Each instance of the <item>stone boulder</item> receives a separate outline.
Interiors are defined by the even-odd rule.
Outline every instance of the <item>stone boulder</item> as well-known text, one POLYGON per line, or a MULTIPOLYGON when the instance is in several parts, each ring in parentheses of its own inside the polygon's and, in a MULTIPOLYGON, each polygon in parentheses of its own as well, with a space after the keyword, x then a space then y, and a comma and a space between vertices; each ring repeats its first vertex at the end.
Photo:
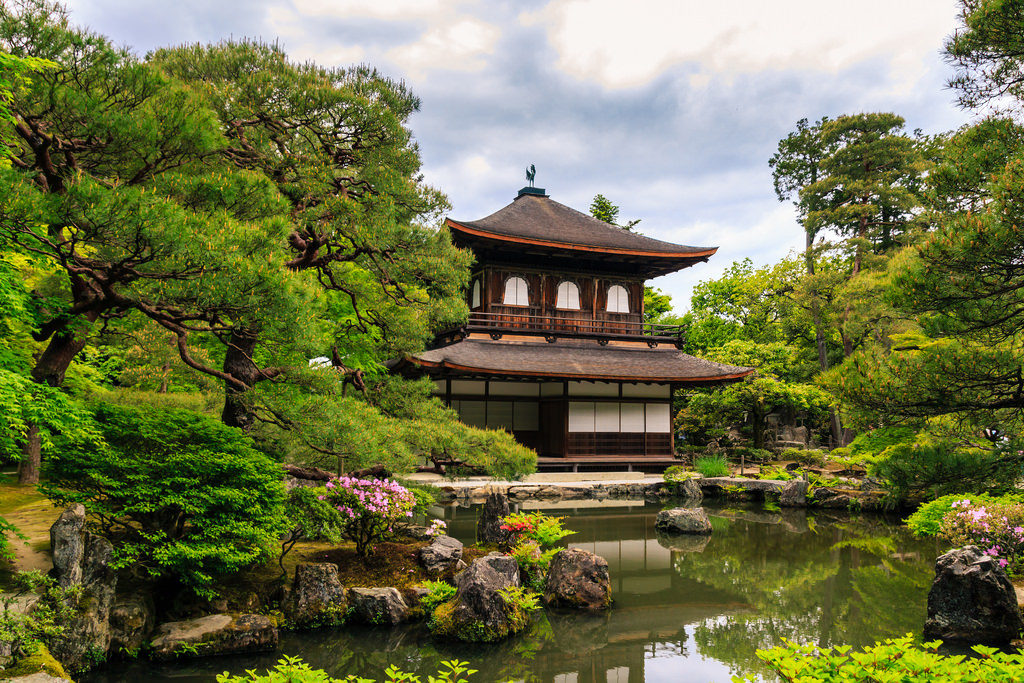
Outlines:
POLYGON ((476 560, 464 571, 455 577, 457 592, 454 600, 438 607, 434 614, 434 623, 439 634, 453 636, 465 641, 490 642, 502 639, 522 629, 526 623, 525 615, 516 612, 506 601, 502 594, 503 589, 520 586, 518 565, 513 557, 495 552, 476 560))
POLYGON ((593 553, 577 548, 569 548, 560 551, 553 557, 547 574, 543 596, 544 603, 550 606, 582 609, 595 611, 609 608, 611 601, 611 590, 608 564, 605 559, 593 553))
POLYGON ((354 618, 363 623, 371 625, 395 625, 406 621, 409 616, 409 608, 399 591, 391 586, 384 588, 353 588, 349 590, 348 598, 354 618))
POLYGON ((132 654, 138 652, 145 644, 155 625, 154 606, 151 598, 147 595, 136 594, 119 597, 111 609, 109 620, 111 632, 110 651, 114 653, 132 654))
POLYGON ((656 518, 656 529, 669 533, 684 534, 707 535, 712 534, 712 526, 703 508, 676 508, 660 511, 656 518))
POLYGON ((690 503, 695 504, 701 502, 703 497, 703 492, 698 478, 691 478, 681 481, 672 483, 671 490, 673 497, 686 499, 690 503))
POLYGON ((107 654, 111 643, 110 614, 113 606, 118 576, 112 566, 113 548, 108 540, 85 530, 86 514, 82 504, 76 504, 67 508, 50 528, 55 577, 59 586, 66 588, 79 585, 82 590, 76 614, 65 625, 64 633, 51 646, 52 655, 71 671, 78 671, 87 668, 93 662, 107 654))
POLYGON ((1005 572, 991 556, 985 555, 977 546, 966 546, 948 552, 936 559, 936 575, 928 595, 928 615, 924 629, 925 638, 974 643, 1001 644, 1019 638, 1024 625, 1017 603, 1015 591, 1005 572))
POLYGON ((290 590, 282 605, 282 611, 289 624, 298 627, 316 627, 341 624, 344 620, 347 607, 346 590, 340 583, 337 564, 329 563, 303 563, 296 567, 295 576, 290 590))
POLYGON ((463 545, 461 541, 450 536, 443 535, 436 537, 430 545, 420 549, 418 557, 420 563, 429 574, 441 574, 453 568, 461 561, 463 554, 463 545))
POLYGON ((799 479, 795 479, 786 483, 780 495, 780 507, 805 507, 807 503, 807 498, 808 482, 799 479))
POLYGON ((198 657, 210 655, 272 651, 278 647, 279 631, 273 621, 264 614, 214 614, 194 619, 165 623, 159 626, 151 643, 150 658, 159 661, 187 657, 198 657))
POLYGON ((510 509, 507 496, 497 492, 492 492, 487 497, 485 502, 481 508, 477 524, 477 541, 483 544, 494 545, 505 545, 509 539, 509 531, 501 529, 503 518, 510 514, 510 509))

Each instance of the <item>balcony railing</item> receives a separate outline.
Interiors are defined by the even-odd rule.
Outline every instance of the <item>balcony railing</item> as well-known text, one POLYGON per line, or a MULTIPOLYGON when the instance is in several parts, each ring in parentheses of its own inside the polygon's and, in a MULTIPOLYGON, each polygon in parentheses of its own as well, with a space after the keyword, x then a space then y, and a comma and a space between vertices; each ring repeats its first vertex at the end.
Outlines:
POLYGON ((659 343, 670 343, 681 347, 684 341, 684 327, 677 325, 667 325, 624 319, 603 319, 541 315, 531 312, 504 312, 472 312, 465 329, 470 332, 487 332, 493 335, 512 333, 535 334, 547 337, 594 338, 601 340, 628 340, 643 341, 653 346, 659 343))

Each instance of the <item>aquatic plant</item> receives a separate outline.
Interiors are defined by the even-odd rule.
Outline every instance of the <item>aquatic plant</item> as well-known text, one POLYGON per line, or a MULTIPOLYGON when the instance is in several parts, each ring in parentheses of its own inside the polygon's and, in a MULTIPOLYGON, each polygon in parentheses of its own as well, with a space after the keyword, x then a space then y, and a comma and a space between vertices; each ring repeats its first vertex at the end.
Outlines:
POLYGON ((326 483, 323 498, 337 510, 345 521, 344 534, 356 544, 356 553, 363 557, 368 556, 374 543, 384 540, 394 533, 394 528, 397 523, 411 517, 416 503, 415 497, 411 491, 395 481, 387 479, 366 479, 345 476, 332 479, 326 483))

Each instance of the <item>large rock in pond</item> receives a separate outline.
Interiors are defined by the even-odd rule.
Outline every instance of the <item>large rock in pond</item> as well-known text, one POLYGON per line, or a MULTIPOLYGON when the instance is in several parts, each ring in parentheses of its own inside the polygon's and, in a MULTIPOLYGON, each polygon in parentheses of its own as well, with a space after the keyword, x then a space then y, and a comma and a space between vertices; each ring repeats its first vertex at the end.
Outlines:
POLYGON ((976 546, 966 546, 945 553, 936 560, 936 575, 928 595, 928 616, 924 629, 925 637, 960 642, 1002 644, 1018 638, 1024 625, 1018 607, 1014 589, 1005 572, 993 557, 985 554, 976 546))
POLYGON ((167 660, 185 657, 196 657, 220 654, 245 653, 271 651, 277 648, 279 639, 278 629, 269 617, 259 614, 214 614, 194 619, 165 623, 159 626, 151 643, 150 658, 156 660, 167 660))
POLYGON ((477 524, 477 539, 480 543, 490 545, 503 545, 507 543, 510 535, 508 531, 501 528, 503 518, 511 513, 507 496, 498 492, 491 492, 487 497, 485 502, 481 508, 477 524))
POLYGON ((344 622, 347 606, 346 590, 340 583, 337 564, 329 563, 303 563, 296 567, 295 576, 290 590, 282 605, 282 611, 290 626, 305 628, 335 625, 344 622))
POLYGON ((780 507, 805 507, 807 503, 808 482, 800 479, 794 479, 786 483, 780 495, 780 507))
POLYGON ((461 541, 450 536, 443 535, 434 539, 432 543, 419 551, 419 562, 429 574, 441 574, 455 567, 463 557, 463 545, 461 541))
POLYGON ((73 672, 88 668, 92 663, 105 657, 110 647, 111 639, 110 614, 113 606, 118 576, 112 566, 113 548, 108 540, 85 530, 86 512, 80 503, 67 508, 50 528, 55 577, 60 587, 81 586, 81 594, 76 613, 65 625, 64 633, 50 645, 51 654, 69 670, 73 672))
POLYGON ((457 593, 455 599, 438 607, 435 611, 433 620, 435 632, 471 642, 491 642, 500 640, 523 629, 528 622, 528 615, 514 604, 509 604, 501 593, 505 589, 519 586, 519 568, 514 558, 500 553, 491 553, 475 560, 467 569, 456 576, 457 593))
POLYGON ((611 603, 611 591, 608 564, 605 559, 593 553, 577 548, 568 548, 558 552, 551 561, 545 583, 543 599, 548 606, 575 608, 594 611, 608 608, 611 603))
POLYGON ((111 631, 111 637, 110 648, 111 652, 127 654, 137 653, 145 644, 155 625, 155 610, 152 600, 146 595, 129 595, 118 598, 111 610, 109 619, 111 631))
POLYGON ((409 608, 399 591, 391 586, 383 588, 354 588, 349 591, 348 597, 354 618, 363 623, 373 625, 394 625, 407 621, 409 614, 409 608))
POLYGON ((656 529, 669 533, 684 534, 707 535, 712 534, 712 526, 703 508, 680 508, 659 511, 655 525, 656 529))

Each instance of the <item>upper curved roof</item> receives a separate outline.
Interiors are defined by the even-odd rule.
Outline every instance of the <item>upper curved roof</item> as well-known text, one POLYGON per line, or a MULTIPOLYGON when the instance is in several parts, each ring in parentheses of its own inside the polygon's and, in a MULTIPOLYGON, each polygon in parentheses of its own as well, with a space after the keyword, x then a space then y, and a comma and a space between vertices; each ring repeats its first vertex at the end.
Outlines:
POLYGON ((447 219, 447 225, 453 230, 479 237, 565 249, 670 259, 703 260, 716 253, 718 247, 695 247, 676 244, 644 236, 612 225, 552 200, 546 195, 521 193, 512 203, 484 218, 473 221, 447 219))

